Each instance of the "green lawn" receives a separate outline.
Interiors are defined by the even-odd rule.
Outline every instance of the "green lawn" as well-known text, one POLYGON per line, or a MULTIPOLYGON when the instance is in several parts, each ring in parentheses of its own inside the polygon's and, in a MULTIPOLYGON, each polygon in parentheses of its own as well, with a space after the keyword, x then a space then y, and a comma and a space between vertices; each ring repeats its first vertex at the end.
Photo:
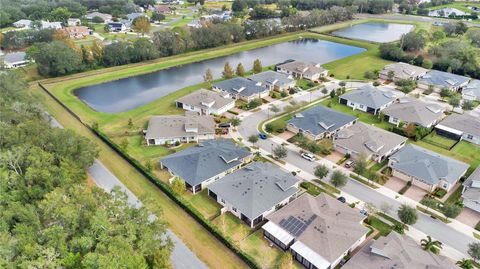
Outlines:
POLYGON ((465 6, 469 5, 467 6, 472 6, 479 7, 480 9, 480 5, 479 3, 471 2, 454 2, 450 4, 441 5, 428 8, 430 10, 436 10, 449 7, 450 8, 455 8, 464 12, 470 13, 474 12, 473 11, 465 6))
POLYGON ((434 131, 429 134, 430 135, 425 136, 422 140, 425 142, 441 147, 445 149, 450 149, 457 141, 438 135, 437 135, 435 131, 434 131))
POLYGON ((219 215, 220 214, 220 210, 222 206, 219 204, 212 198, 208 196, 208 191, 205 189, 198 193, 194 195, 193 196, 190 192, 186 192, 184 196, 189 202, 193 204, 195 208, 201 212, 206 218, 211 219, 219 215))
POLYGON ((336 99, 334 101, 331 99, 327 99, 323 101, 320 104, 328 107, 343 113, 351 115, 356 117, 361 121, 365 123, 370 124, 383 129, 387 130, 393 126, 388 123, 383 121, 381 122, 377 117, 377 116, 372 114, 357 110, 353 110, 353 109, 347 106, 338 103, 336 99))
POLYGON ((392 231, 392 227, 378 218, 373 216, 371 216, 367 222, 367 223, 375 229, 378 230, 381 236, 386 236, 392 231))
POLYGON ((183 26, 187 24, 193 20, 193 18, 191 17, 186 16, 184 17, 183 17, 179 20, 171 24, 170 25, 170 26, 175 27, 183 26))

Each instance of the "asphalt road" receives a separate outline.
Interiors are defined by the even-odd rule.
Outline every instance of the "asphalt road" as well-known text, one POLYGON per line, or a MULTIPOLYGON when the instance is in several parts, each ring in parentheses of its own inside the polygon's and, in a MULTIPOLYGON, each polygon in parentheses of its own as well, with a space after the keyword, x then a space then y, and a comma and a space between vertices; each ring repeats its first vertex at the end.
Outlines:
MULTIPOLYGON (((412 226, 422 232, 429 235, 438 240, 463 253, 467 253, 468 246, 474 239, 446 225, 439 220, 433 219, 428 216, 420 213, 417 223, 412 226)), ((397 201, 378 192, 354 180, 350 180, 346 186, 340 189, 344 192, 357 198, 367 203, 371 203, 379 208, 382 203, 388 203, 393 207, 391 212, 395 212, 401 204, 397 201)), ((266 109, 247 116, 242 119, 242 123, 238 128, 239 134, 246 140, 251 134, 258 134, 257 126, 261 122, 267 119, 268 115, 266 109)), ((285 161, 312 175, 315 167, 318 163, 308 161, 302 158, 297 151, 294 151, 287 146, 288 154, 285 161)), ((279 145, 270 139, 266 140, 260 140, 255 144, 262 149, 270 153, 274 147, 279 145)), ((310 95, 305 95, 294 99, 300 101, 308 101, 310 95)), ((319 90, 311 94, 318 98, 322 95, 319 90)), ((283 107, 289 103, 285 102, 276 106, 283 107)))
MULTIPOLYGON (((143 206, 142 204, 129 189, 127 189, 123 183, 104 166, 99 160, 95 160, 94 164, 87 170, 96 184, 107 192, 109 192, 116 186, 120 187, 120 189, 126 193, 129 203, 137 207, 143 206)), ((170 256, 170 260, 174 268, 179 269, 207 269, 208 267, 201 261, 197 257, 171 230, 167 229, 166 235, 170 238, 174 245, 174 247, 170 256)), ((46 116, 49 120, 51 126, 55 128, 63 128, 63 126, 54 118, 46 114, 46 116)))

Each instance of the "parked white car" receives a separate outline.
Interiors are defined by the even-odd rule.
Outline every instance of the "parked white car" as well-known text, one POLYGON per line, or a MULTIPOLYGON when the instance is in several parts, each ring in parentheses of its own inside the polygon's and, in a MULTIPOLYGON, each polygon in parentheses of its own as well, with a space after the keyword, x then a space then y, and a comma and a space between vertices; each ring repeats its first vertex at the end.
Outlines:
POLYGON ((301 157, 307 160, 312 161, 312 162, 316 160, 316 158, 313 154, 306 152, 301 152, 301 157))

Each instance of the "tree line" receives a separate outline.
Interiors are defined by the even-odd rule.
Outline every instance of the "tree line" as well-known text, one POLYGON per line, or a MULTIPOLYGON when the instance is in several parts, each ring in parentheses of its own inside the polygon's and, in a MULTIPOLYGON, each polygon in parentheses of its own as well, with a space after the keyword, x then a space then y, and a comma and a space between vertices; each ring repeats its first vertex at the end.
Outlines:
POLYGON ((352 8, 333 7, 329 10, 315 10, 305 15, 296 15, 290 20, 284 18, 285 28, 278 21, 270 20, 249 20, 241 25, 229 22, 223 23, 209 23, 200 28, 176 27, 172 29, 165 29, 154 33, 151 39, 141 38, 131 41, 121 41, 106 45, 94 42, 91 47, 75 45, 69 38, 60 35, 54 36, 54 41, 37 43, 27 50, 27 56, 35 60, 39 73, 44 76, 59 76, 97 68, 115 66, 144 61, 178 54, 186 52, 221 46, 248 40, 262 38, 279 34, 288 31, 294 31, 310 27, 328 24, 353 18, 353 12, 352 8))
POLYGON ((166 225, 160 218, 152 219, 149 212, 143 207, 139 208, 129 205, 125 194, 117 189, 111 193, 107 193, 97 187, 87 185, 87 177, 85 169, 91 165, 98 154, 98 150, 92 142, 70 130, 51 128, 43 108, 34 97, 30 96, 26 90, 27 85, 12 72, 1 72, 0 77, 0 243, 2 249, 0 253, 0 268, 164 268, 168 266, 172 243, 164 238, 166 225))

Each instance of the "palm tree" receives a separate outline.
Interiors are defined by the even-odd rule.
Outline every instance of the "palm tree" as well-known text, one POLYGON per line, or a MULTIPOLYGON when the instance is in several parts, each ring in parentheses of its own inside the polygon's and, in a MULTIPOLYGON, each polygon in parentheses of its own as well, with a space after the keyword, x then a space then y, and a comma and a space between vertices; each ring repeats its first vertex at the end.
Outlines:
POLYGON ((422 239, 421 241, 421 245, 424 250, 426 251, 430 251, 436 254, 441 248, 442 250, 442 244, 440 241, 434 240, 430 237, 432 236, 427 236, 426 239, 422 239))
POLYGON ((456 265, 458 265, 460 268, 465 269, 472 269, 474 268, 472 260, 468 259, 462 259, 458 261, 457 260, 456 265))

